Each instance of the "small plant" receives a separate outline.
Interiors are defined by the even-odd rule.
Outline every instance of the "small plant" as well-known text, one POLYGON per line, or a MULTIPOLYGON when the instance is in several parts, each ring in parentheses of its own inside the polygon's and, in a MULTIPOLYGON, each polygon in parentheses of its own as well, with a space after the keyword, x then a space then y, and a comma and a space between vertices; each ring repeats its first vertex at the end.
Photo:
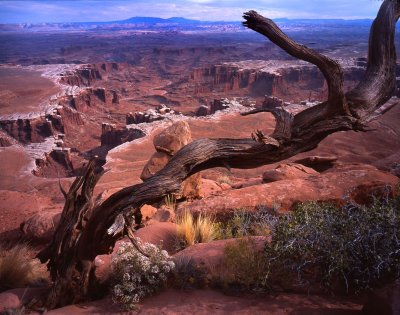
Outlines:
POLYGON ((175 265, 174 274, 174 286, 179 289, 201 288, 205 287, 207 283, 207 279, 205 271, 201 267, 197 266, 191 257, 181 256, 176 257, 178 258, 174 258, 175 265))
POLYGON ((258 207, 256 211, 236 210, 232 218, 225 223, 218 222, 216 227, 219 232, 218 238, 223 239, 240 237, 251 236, 265 236, 270 234, 270 227, 271 223, 277 219, 276 215, 270 210, 263 207, 258 207))
POLYGON ((232 184, 231 178, 229 176, 225 175, 222 175, 217 178, 217 182, 220 184, 227 184, 231 186, 232 184))
POLYGON ((8 289, 25 287, 31 285, 35 285, 46 281, 46 275, 38 259, 31 259, 32 255, 32 250, 28 244, 18 244, 10 249, 6 249, 0 246, 0 292, 8 289))
POLYGON ((120 303, 125 309, 134 309, 136 303, 146 296, 153 294, 165 286, 169 273, 174 269, 175 265, 172 259, 167 252, 152 244, 148 243, 141 244, 142 250, 150 257, 147 257, 141 253, 129 242, 123 242, 120 246, 116 254, 112 259, 112 268, 113 272, 112 279, 113 288, 112 293, 114 302, 120 303))
POLYGON ((177 200, 176 202, 176 198, 173 194, 169 194, 164 197, 164 202, 165 206, 166 206, 174 211, 176 210, 177 200))
POLYGON ((266 289, 266 275, 265 271, 267 267, 267 261, 262 251, 258 251, 255 240, 248 237, 238 239, 233 242, 227 244, 224 249, 223 263, 220 267, 220 279, 216 279, 223 287, 232 289, 233 288, 240 290, 249 290, 260 291, 266 289))
POLYGON ((201 214, 195 219, 190 211, 185 210, 182 215, 178 217, 176 221, 177 227, 177 242, 179 248, 183 248, 198 243, 204 243, 209 242, 217 238, 217 230, 213 220, 206 216, 201 214))
POLYGON ((272 274, 278 270, 296 275, 301 285, 319 284, 331 291, 343 288, 348 292, 358 292, 374 288, 400 276, 400 200, 389 200, 379 201, 375 199, 372 205, 368 206, 349 204, 340 209, 330 204, 312 202, 299 205, 294 213, 282 217, 274 224, 272 242, 266 249, 266 256, 269 262, 268 269, 272 274))

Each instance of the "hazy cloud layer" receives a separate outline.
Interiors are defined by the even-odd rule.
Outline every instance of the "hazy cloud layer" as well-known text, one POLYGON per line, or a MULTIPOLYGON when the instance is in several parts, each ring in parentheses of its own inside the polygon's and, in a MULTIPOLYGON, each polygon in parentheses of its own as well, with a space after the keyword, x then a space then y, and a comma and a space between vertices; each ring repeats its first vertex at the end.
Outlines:
POLYGON ((166 18, 171 17, 183 17, 202 20, 211 20, 240 21, 243 12, 250 9, 254 9, 271 18, 285 17, 292 18, 343 18, 347 19, 360 18, 373 18, 382 2, 374 0, 262 0, 258 1, 228 0, 166 0, 156 1, 134 0, 126 1, 120 0, 110 1, 90 0, 56 1, 52 0, 18 1, 0 0, 0 23, 72 22, 77 21, 108 21, 125 19, 135 16, 153 16, 166 18))

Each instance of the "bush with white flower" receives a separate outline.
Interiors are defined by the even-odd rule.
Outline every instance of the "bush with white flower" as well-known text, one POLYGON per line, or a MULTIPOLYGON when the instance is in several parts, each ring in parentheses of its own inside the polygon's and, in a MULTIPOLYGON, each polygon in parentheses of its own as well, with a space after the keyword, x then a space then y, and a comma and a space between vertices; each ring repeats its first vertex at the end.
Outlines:
POLYGON ((134 308, 136 304, 143 298, 156 292, 165 286, 168 274, 174 269, 175 265, 171 258, 166 251, 150 243, 139 243, 143 251, 150 257, 147 257, 141 253, 129 242, 122 242, 117 252, 112 259, 113 281, 112 279, 113 287, 112 293, 114 302, 122 304, 125 308, 130 309, 134 308))

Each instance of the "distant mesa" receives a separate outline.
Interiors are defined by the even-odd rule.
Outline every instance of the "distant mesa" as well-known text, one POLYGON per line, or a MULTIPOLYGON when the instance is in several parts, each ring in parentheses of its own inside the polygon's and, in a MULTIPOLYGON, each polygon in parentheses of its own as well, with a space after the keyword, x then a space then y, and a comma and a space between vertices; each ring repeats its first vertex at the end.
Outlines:
POLYGON ((169 24, 173 23, 180 24, 189 24, 210 23, 214 23, 212 22, 204 22, 197 20, 188 19, 181 17, 172 17, 167 19, 155 17, 133 17, 128 19, 119 21, 109 22, 110 23, 124 23, 141 24, 139 23, 146 24, 169 24))

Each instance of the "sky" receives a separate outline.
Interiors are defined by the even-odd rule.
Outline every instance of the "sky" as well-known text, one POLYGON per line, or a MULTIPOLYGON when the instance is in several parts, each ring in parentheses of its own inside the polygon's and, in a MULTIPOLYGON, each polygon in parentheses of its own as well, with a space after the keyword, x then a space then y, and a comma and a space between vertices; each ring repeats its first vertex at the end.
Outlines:
POLYGON ((243 12, 253 9, 270 18, 342 18, 347 19, 374 18, 382 1, 376 0, 253 0, 161 0, 156 1, 148 0, 72 0, 68 1, 60 0, 38 0, 34 1, 28 0, 0 0, 0 23, 30 23, 53 22, 88 22, 121 20, 136 16, 149 16, 166 18, 173 17, 183 17, 193 19, 209 21, 240 21, 243 12))

